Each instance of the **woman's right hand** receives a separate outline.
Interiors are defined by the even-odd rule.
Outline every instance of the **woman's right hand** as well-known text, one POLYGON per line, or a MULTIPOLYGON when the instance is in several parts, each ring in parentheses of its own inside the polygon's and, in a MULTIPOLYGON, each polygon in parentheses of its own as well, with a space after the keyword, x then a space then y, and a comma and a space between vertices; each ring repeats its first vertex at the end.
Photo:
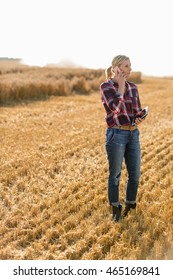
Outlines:
POLYGON ((119 69, 117 66, 115 70, 114 69, 115 75, 115 79, 119 86, 119 93, 121 93, 123 95, 125 91, 125 76, 124 72, 119 69))

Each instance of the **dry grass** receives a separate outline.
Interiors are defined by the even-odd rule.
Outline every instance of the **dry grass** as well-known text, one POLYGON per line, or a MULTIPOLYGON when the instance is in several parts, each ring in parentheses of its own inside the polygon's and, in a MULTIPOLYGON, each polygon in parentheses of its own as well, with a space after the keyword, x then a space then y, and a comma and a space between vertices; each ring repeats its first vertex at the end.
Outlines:
MULTIPOLYGON (((172 95, 173 83, 172 79, 153 79, 145 78, 139 89, 143 107, 149 105, 150 114, 140 128, 142 151, 142 175, 139 189, 137 209, 124 220, 116 224, 112 222, 110 209, 107 203, 107 184, 108 168, 104 145, 105 137, 105 130, 104 111, 101 103, 99 91, 88 95, 77 95, 62 97, 53 96, 45 101, 0 108, 0 249, 0 259, 65 259, 80 259, 85 260, 92 259, 169 259, 173 257, 171 246, 173 238, 172 234, 173 214, 173 191, 172 187, 173 151, 172 95)), ((126 173, 124 169, 121 182, 121 201, 124 201, 126 173)))
MULTIPOLYGON (((98 69, 98 70, 79 68, 81 69, 74 68, 68 69, 64 68, 46 67, 27 67, 27 66, 9 61, 7 63, 0 61, 0 105, 15 103, 22 102, 20 101, 27 102, 33 100, 45 100, 52 96, 65 96, 78 94, 82 94, 88 95, 94 91, 98 90, 100 84, 104 79, 105 74, 103 69, 98 69)), ((133 72, 131 76, 132 81, 140 83, 141 81, 141 72, 133 72)))

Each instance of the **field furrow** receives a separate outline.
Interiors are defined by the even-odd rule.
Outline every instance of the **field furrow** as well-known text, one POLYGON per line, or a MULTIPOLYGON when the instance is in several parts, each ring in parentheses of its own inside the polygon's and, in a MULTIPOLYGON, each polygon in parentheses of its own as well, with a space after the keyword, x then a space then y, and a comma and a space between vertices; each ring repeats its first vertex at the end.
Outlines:
MULTIPOLYGON (((105 149, 105 114, 102 106, 99 92, 92 93, 87 95, 55 96, 43 101, 33 102, 26 104, 21 103, 15 106, 0 107, 0 259, 55 259, 59 260, 78 259, 84 260, 91 259, 171 259, 173 255, 172 246, 173 236, 172 232, 173 218, 173 181, 172 177, 173 163, 173 136, 172 113, 170 106, 172 101, 173 79, 146 78, 139 86, 142 106, 149 105, 149 115, 139 128, 141 140, 141 178, 137 202, 137 207, 129 216, 118 223, 114 223, 111 219, 111 210, 107 200, 107 185, 108 167, 105 149)), ((120 188, 120 199, 124 206, 125 190, 127 175, 124 164, 120 188)))

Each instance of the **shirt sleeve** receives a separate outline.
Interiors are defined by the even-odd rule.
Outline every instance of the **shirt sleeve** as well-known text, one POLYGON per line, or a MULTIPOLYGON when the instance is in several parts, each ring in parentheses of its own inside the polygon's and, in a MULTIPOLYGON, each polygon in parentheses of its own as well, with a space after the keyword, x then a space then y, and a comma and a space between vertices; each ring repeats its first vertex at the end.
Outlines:
POLYGON ((107 105, 108 108, 116 114, 120 113, 121 110, 123 105, 124 99, 119 92, 114 89, 108 82, 104 82, 106 83, 102 83, 100 87, 103 102, 107 105))

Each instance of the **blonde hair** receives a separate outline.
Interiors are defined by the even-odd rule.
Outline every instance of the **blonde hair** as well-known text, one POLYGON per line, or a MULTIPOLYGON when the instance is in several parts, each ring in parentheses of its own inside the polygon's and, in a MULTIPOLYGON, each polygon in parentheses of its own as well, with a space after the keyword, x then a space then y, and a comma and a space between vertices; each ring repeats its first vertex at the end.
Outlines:
POLYGON ((112 70, 112 66, 108 67, 105 71, 106 79, 108 79, 112 78, 114 74, 112 70))
POLYGON ((115 56, 112 60, 112 66, 108 67, 105 71, 106 77, 106 79, 109 79, 113 77, 114 75, 113 68, 116 66, 120 67, 121 65, 124 61, 129 59, 130 58, 124 55, 119 55, 115 56))

